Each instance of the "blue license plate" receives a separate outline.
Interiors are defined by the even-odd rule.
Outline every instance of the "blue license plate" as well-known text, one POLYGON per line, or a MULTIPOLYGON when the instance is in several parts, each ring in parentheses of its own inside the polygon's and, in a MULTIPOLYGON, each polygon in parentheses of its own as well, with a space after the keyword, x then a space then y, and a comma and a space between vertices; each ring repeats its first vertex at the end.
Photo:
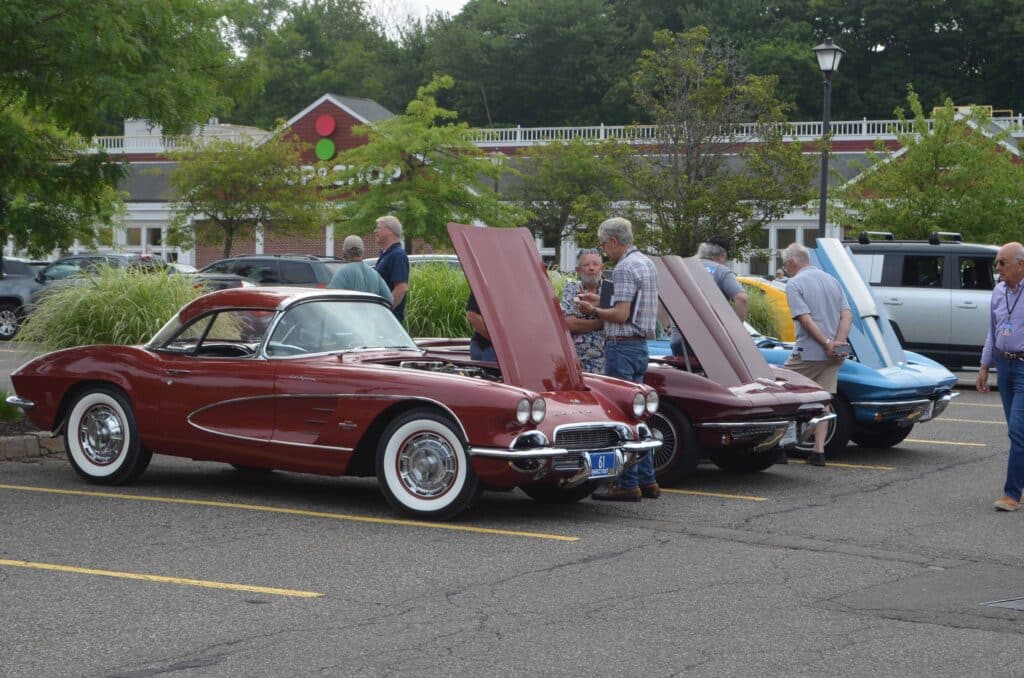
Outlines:
POLYGON ((615 452, 587 452, 590 461, 591 471, 590 478, 602 478, 611 476, 615 473, 616 461, 616 457, 615 452))

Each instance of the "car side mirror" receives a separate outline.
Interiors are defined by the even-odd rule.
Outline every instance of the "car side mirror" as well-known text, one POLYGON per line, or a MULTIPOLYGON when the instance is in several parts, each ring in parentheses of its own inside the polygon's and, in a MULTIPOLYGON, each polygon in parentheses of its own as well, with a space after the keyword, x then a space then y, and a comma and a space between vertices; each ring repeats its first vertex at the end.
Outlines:
POLYGON ((34 277, 35 281, 41 284, 45 283, 45 279, 44 275, 42 271, 40 271, 36 273, 34 277))

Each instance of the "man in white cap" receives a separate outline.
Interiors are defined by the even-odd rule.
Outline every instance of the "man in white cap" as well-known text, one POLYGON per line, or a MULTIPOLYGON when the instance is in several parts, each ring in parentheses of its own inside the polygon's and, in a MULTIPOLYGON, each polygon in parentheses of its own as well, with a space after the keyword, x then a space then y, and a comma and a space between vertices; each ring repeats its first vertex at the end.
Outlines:
POLYGON ((328 288, 355 290, 375 294, 384 298, 390 306, 392 302, 392 294, 384 280, 376 270, 363 263, 364 247, 363 239, 356 235, 350 235, 344 241, 342 254, 346 262, 338 270, 328 284, 328 288))

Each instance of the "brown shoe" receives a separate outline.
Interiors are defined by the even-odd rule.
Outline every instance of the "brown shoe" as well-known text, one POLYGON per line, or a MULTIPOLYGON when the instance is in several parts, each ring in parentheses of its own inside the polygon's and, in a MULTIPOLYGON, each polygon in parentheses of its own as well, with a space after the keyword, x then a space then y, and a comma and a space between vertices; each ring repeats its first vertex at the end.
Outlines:
POLYGON ((591 496, 594 500, 603 501, 640 502, 642 495, 639 487, 627 488, 622 488, 616 485, 612 485, 605 491, 601 493, 595 493, 591 496))
POLYGON ((653 483, 648 485, 644 485, 640 487, 642 497, 652 499, 657 499, 661 494, 661 489, 657 483, 653 483))
POLYGON ((1020 502, 1004 495, 1003 497, 995 501, 994 506, 997 511, 1003 511, 1008 512, 1017 511, 1020 507, 1020 502))

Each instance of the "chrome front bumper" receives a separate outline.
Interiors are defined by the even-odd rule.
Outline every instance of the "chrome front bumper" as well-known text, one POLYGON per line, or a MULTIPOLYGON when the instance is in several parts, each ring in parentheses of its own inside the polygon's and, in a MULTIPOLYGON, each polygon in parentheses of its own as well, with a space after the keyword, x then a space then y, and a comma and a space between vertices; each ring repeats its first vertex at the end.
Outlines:
POLYGON ((949 392, 936 399, 927 398, 898 401, 862 401, 850 403, 855 408, 874 409, 874 422, 890 422, 900 424, 912 424, 928 421, 940 415, 954 398, 961 396, 959 392, 949 392))
POLYGON ((28 410, 34 408, 35 404, 34 402, 20 397, 16 395, 11 395, 6 398, 6 402, 10 405, 20 408, 23 410, 28 410))

